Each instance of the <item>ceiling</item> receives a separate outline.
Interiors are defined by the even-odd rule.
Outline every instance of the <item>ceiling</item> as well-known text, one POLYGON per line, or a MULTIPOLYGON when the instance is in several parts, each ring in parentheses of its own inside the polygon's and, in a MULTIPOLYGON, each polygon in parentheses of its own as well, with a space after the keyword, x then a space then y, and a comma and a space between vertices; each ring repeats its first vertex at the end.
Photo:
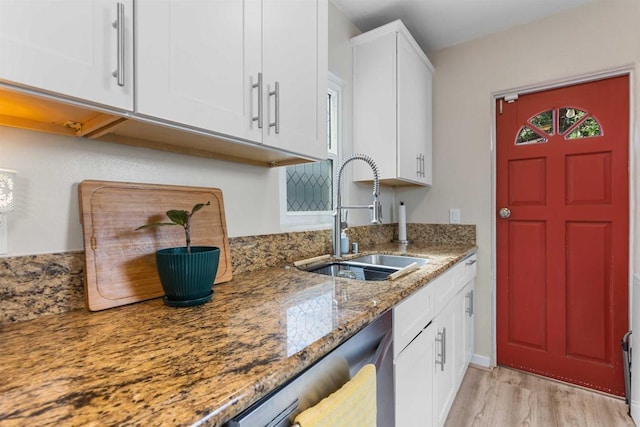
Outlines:
POLYGON ((586 4, 601 0, 331 0, 361 31, 365 32, 397 19, 401 19, 423 49, 427 53, 480 37, 485 35, 530 22, 586 4))

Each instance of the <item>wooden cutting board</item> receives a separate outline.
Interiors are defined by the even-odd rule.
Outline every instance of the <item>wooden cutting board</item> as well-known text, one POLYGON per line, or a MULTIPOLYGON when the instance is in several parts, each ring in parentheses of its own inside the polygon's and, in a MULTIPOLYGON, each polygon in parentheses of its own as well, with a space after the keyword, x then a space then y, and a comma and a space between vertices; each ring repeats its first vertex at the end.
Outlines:
POLYGON ((79 186, 80 215, 83 226, 85 255, 85 297, 88 310, 95 311, 155 298, 164 295, 156 269, 155 252, 159 249, 170 247, 185 246, 185 234, 182 226, 160 227, 135 231, 138 226, 154 222, 170 222, 164 213, 171 209, 181 209, 190 211, 195 204, 210 201, 211 205, 199 210, 192 219, 191 234, 193 246, 216 246, 220 248, 220 258, 215 284, 232 280, 231 262, 222 194, 221 189, 102 181, 82 181, 79 186))

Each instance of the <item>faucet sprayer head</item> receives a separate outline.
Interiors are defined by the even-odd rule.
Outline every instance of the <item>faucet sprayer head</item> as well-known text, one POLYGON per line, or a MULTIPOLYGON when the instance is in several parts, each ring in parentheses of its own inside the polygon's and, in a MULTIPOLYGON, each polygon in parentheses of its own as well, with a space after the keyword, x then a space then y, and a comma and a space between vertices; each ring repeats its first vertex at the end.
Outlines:
POLYGON ((381 224, 382 222, 382 203, 378 200, 377 196, 374 200, 372 207, 371 218, 371 223, 374 224, 381 224))

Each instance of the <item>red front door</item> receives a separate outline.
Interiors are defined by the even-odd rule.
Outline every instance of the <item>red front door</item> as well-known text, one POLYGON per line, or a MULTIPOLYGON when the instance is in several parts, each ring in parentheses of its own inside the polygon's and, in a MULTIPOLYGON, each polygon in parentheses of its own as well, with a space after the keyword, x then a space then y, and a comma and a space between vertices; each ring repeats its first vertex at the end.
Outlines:
POLYGON ((522 96, 512 102, 497 100, 497 208, 497 363, 618 395, 624 395, 623 367, 620 341, 628 328, 628 211, 628 169, 629 85, 627 75, 522 96))

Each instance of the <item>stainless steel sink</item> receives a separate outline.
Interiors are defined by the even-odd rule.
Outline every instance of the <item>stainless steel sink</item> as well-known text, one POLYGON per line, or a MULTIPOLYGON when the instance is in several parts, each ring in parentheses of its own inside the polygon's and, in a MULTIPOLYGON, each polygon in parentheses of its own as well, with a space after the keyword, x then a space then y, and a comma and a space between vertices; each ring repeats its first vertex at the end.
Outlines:
POLYGON ((373 281, 382 281, 387 279, 389 275, 399 270, 398 268, 376 266, 359 263, 341 262, 331 262, 304 268, 305 271, 331 276, 336 277, 342 277, 360 280, 373 281))
POLYGON ((389 255, 383 254, 373 254, 371 255, 367 255, 351 259, 348 262, 362 263, 372 265, 388 267, 403 268, 415 262, 420 267, 429 262, 429 260, 425 258, 412 257, 408 256, 389 255))
POLYGON ((342 277, 370 281, 379 281, 386 280, 388 276, 414 263, 419 267, 425 265, 429 260, 424 258, 379 254, 373 254, 359 257, 345 261, 338 261, 314 265, 302 268, 305 271, 336 277, 342 277))

